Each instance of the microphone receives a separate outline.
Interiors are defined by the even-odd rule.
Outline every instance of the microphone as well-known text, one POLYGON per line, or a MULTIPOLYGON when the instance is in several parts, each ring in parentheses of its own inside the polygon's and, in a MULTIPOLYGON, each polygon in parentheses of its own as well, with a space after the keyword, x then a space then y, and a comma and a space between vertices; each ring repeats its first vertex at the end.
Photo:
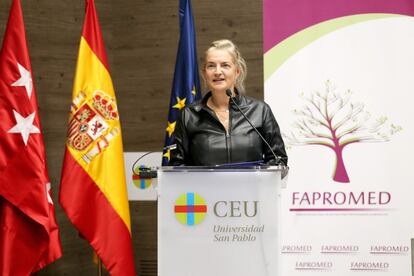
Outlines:
POLYGON ((151 151, 149 152, 147 152, 142 155, 134 162, 132 166, 132 170, 133 176, 138 176, 141 178, 146 179, 153 178, 157 178, 157 171, 150 168, 149 167, 141 166, 138 169, 138 173, 135 169, 137 163, 143 158, 148 155, 157 152, 151 151))
POLYGON ((177 144, 170 144, 172 145, 165 146, 164 145, 163 150, 169 149, 172 150, 177 148, 177 144))
POLYGON ((281 161, 281 157, 277 156, 269 144, 256 128, 255 128, 251 122, 235 101, 232 95, 232 91, 229 89, 228 89, 225 91, 227 96, 229 96, 229 97, 232 102, 236 107, 238 110, 246 120, 259 136, 261 139, 266 145, 268 147, 275 158, 275 161, 270 163, 270 165, 277 165, 281 162, 284 166, 283 161, 281 161))

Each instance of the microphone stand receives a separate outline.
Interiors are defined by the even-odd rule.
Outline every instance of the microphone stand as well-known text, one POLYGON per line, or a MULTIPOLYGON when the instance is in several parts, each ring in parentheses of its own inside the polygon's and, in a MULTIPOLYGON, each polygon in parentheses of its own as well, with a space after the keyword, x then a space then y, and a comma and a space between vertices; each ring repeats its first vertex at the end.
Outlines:
POLYGON ((275 157, 275 161, 268 164, 273 165, 277 165, 281 162, 284 163, 281 161, 281 157, 277 156, 270 145, 269 144, 266 140, 261 134, 253 125, 239 106, 235 101, 232 95, 232 91, 229 89, 228 89, 225 91, 227 96, 229 96, 229 97, 232 102, 236 107, 249 124, 255 131, 270 150, 274 157, 275 157))

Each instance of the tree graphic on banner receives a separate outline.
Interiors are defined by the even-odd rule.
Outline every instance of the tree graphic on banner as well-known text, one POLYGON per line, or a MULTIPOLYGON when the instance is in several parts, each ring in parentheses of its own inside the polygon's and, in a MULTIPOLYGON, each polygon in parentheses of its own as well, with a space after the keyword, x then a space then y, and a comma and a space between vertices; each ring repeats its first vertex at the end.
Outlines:
POLYGON ((369 112, 365 111, 365 107, 363 103, 355 103, 351 101, 352 92, 348 90, 342 93, 337 92, 333 84, 329 80, 325 82, 325 88, 324 92, 316 91, 309 96, 301 95, 306 103, 301 109, 295 109, 296 120, 293 124, 293 129, 290 134, 284 134, 285 142, 291 146, 314 145, 324 146, 329 148, 335 152, 336 158, 336 163, 333 180, 337 182, 348 183, 350 182, 343 158, 343 151, 345 147, 353 143, 384 142, 388 141, 392 135, 403 129, 399 126, 388 123, 388 118, 383 116, 374 119, 369 112))

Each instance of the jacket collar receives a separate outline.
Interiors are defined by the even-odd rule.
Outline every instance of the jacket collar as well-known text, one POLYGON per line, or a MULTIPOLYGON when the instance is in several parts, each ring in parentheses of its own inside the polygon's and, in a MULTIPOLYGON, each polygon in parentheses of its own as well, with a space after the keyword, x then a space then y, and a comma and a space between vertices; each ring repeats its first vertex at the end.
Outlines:
MULTIPOLYGON (((198 112, 202 109, 209 109, 207 106, 207 102, 210 97, 211 97, 212 93, 210 90, 202 99, 201 101, 197 103, 194 107, 194 109, 198 112)), ((238 92, 236 88, 235 90, 236 96, 233 97, 233 98, 238 105, 242 108, 246 105, 246 102, 245 97, 238 92)), ((236 109, 237 108, 233 106, 232 102, 230 102, 230 107, 234 109, 236 109)))

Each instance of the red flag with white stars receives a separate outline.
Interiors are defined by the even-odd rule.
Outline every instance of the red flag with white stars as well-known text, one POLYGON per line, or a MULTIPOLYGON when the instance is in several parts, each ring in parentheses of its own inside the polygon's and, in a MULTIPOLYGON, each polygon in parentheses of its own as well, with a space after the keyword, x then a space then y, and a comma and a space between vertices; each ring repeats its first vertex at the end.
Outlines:
POLYGON ((32 71, 27 46, 23 19, 19 0, 13 0, 6 30, 0 55, 0 275, 28 275, 40 269, 61 256, 61 249, 51 193, 51 186, 48 177, 42 132, 39 117, 35 90, 33 84, 32 71))

